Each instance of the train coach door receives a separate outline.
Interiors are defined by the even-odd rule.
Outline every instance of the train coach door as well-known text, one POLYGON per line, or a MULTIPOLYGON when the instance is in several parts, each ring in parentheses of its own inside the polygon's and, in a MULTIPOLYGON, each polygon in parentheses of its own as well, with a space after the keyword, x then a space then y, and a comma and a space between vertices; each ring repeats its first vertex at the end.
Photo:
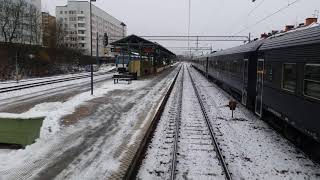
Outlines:
POLYGON ((257 65, 257 75, 256 92, 255 110, 255 113, 261 117, 262 116, 263 102, 263 93, 264 69, 264 59, 259 59, 257 65))
POLYGON ((243 81, 242 96, 242 103, 245 107, 247 103, 247 95, 248 79, 248 59, 244 59, 243 62, 243 81))

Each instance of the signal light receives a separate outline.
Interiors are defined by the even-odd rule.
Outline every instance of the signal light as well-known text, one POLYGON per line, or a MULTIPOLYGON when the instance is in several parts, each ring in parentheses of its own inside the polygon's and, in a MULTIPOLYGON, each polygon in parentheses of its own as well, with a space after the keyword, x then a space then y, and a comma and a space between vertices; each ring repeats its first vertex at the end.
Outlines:
POLYGON ((105 47, 108 46, 108 36, 106 32, 104 35, 104 45, 105 47))

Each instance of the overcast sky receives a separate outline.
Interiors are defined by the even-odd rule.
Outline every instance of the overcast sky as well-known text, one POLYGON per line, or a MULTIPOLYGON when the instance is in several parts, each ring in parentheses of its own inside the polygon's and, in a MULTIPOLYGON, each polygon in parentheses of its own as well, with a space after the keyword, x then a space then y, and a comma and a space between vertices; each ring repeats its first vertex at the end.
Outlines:
MULTIPOLYGON (((250 0, 191 0, 191 24, 190 35, 247 35, 252 32, 253 37, 258 37, 261 33, 273 30, 282 30, 286 24, 298 24, 304 22, 305 18, 312 17, 316 10, 320 10, 320 0, 300 0, 296 3, 286 9, 257 25, 254 24, 265 17, 297 0, 258 0, 254 3, 250 0), (243 30, 241 33, 237 33, 243 30)), ((188 29, 188 0, 98 0, 94 4, 106 11, 120 20, 126 23, 128 28, 128 34, 147 35, 187 35, 188 29)), ((43 0, 43 9, 54 15, 56 5, 66 5, 66 0, 43 0)), ((198 46, 213 46, 214 49, 222 49, 241 44, 238 42, 227 43, 219 42, 203 42, 198 46)), ((168 47, 185 46, 187 44, 181 44, 165 42, 159 42, 168 47)), ((195 42, 191 44, 195 47, 195 42)))

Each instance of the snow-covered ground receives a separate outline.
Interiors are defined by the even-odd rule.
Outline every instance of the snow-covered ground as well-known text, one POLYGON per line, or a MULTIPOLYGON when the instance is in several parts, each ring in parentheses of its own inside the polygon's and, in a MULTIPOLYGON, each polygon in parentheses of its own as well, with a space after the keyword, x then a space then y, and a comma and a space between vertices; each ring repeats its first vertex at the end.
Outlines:
POLYGON ((148 149, 146 157, 143 161, 141 169, 139 170, 138 179, 170 179, 172 158, 174 139, 176 129, 175 126, 178 125, 179 129, 177 145, 177 155, 176 166, 175 177, 178 179, 224 179, 224 175, 215 151, 205 120, 201 111, 200 106, 192 85, 186 68, 181 71, 179 78, 168 101, 168 103, 161 118, 151 143, 148 149), (182 101, 178 100, 182 92, 182 101), (181 87, 184 90, 180 91, 181 87), (178 111, 181 107, 181 112, 178 111))
MULTIPOLYGON (((78 73, 61 75, 45 77, 41 78, 33 78, 23 79, 18 82, 12 80, 8 81, 1 81, 0 84, 0 88, 13 87, 11 86, 23 85, 33 83, 45 82, 46 81, 59 79, 66 78, 80 77, 86 75, 90 75, 90 72, 84 72, 82 73, 78 73)), ((99 70, 98 72, 94 72, 94 74, 104 73, 105 72, 109 72, 117 68, 115 66, 107 65, 102 65, 99 70)))
MULTIPOLYGON (((0 94, 0 104, 1 108, 0 109, 9 104, 17 103, 21 103, 31 98, 40 98, 46 96, 60 93, 64 93, 71 90, 78 89, 84 85, 87 84, 88 89, 89 88, 91 79, 89 76, 88 78, 84 78, 65 82, 58 83, 47 85, 36 87, 19 90, 0 94)), ((103 75, 96 77, 94 77, 94 80, 95 84, 100 81, 111 80, 113 74, 105 74, 107 75, 103 75)))
POLYGON ((264 122, 259 119, 251 112, 244 107, 240 105, 235 112, 235 118, 231 119, 231 111, 224 106, 230 101, 230 96, 206 79, 198 72, 194 69, 190 68, 192 75, 195 80, 196 84, 214 128, 218 136, 217 138, 220 143, 223 153, 226 157, 226 161, 232 174, 233 178, 238 179, 320 179, 320 166, 315 163, 297 149, 288 141, 278 134, 264 122))
MULTIPOLYGON (((0 116, 11 117, 46 116, 41 132, 40 138, 33 144, 24 149, 16 150, 0 149, 0 180, 33 179, 107 179, 121 168, 122 159, 128 152, 128 147, 134 143, 142 127, 150 117, 165 93, 177 72, 177 68, 171 72, 150 79, 135 81, 130 85, 124 84, 113 84, 112 80, 104 81, 95 89, 95 95, 91 96, 89 91, 80 93, 62 101, 46 102, 38 104, 21 114, 15 114, 1 113, 0 116), (65 124, 66 120, 75 122, 65 124)), ((241 106, 235 111, 235 118, 231 119, 231 112, 224 106, 230 101, 230 96, 208 81, 193 68, 189 68, 192 76, 195 81, 215 131, 223 153, 226 157, 226 161, 232 174, 233 179, 320 179, 320 167, 297 149, 289 142, 275 132, 264 122, 260 120, 251 112, 241 106)), ((181 140, 178 145, 181 151, 178 156, 177 173, 178 179, 189 178, 199 179, 203 178, 214 179, 223 179, 220 166, 216 165, 217 161, 213 147, 209 145, 208 136, 204 133, 200 110, 189 78, 185 72, 183 84, 181 127, 181 140), (201 126, 201 130, 195 129, 201 126)), ((155 134, 155 138, 150 145, 147 157, 152 160, 142 162, 144 170, 140 171, 138 177, 142 179, 167 179, 170 166, 174 124, 178 109, 179 85, 175 85, 155 134)), ((181 84, 182 78, 181 74, 176 84, 181 84)), ((40 93, 35 91, 25 95, 40 93)), ((66 92, 71 85, 65 87, 66 92)))
MULTIPOLYGON (((143 121, 162 98, 167 89, 172 81, 177 69, 168 75, 164 75, 151 79, 135 81, 130 85, 124 84, 118 84, 114 85, 112 81, 108 81, 95 90, 95 95, 91 96, 89 92, 85 92, 74 96, 66 101, 60 102, 46 102, 37 105, 26 112, 21 114, 0 114, 4 117, 8 116, 12 117, 17 116, 41 116, 46 115, 39 139, 33 144, 24 149, 16 150, 0 150, 0 179, 6 180, 19 179, 106 179, 119 168, 121 158, 125 151, 119 151, 119 148, 127 136, 134 131, 136 121, 143 121), (61 122, 66 116, 80 114, 81 107, 87 108, 89 113, 83 117, 76 117, 77 123, 67 126, 63 126, 61 122)), ((128 143, 133 143, 134 137, 130 138, 128 143)))

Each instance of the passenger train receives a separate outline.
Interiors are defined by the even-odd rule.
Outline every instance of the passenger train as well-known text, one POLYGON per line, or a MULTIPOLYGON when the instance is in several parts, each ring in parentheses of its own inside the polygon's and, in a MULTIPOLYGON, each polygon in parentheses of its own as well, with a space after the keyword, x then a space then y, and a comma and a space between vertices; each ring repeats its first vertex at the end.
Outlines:
POLYGON ((288 125, 296 130, 320 143, 320 26, 316 26, 311 28, 289 32, 278 35, 262 40, 255 41, 244 45, 213 53, 209 55, 197 58, 192 62, 193 66, 207 76, 213 79, 238 98, 241 103, 248 108, 253 110, 258 116, 262 117, 271 114, 278 117, 277 119, 287 126, 288 125))

